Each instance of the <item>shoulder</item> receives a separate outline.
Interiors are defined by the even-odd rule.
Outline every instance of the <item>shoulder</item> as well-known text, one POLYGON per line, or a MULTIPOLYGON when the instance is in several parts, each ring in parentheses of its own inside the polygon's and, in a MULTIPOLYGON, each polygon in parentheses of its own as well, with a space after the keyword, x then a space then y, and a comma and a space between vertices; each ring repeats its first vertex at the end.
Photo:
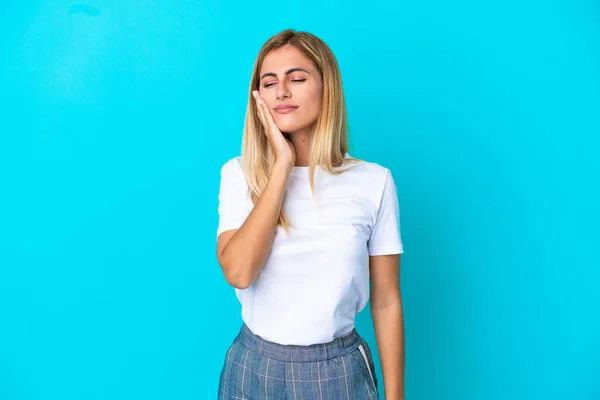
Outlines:
POLYGON ((222 168, 237 168, 241 169, 242 161, 242 157, 240 156, 236 156, 234 157, 229 159, 225 162, 222 164, 222 168))
POLYGON ((243 171, 242 164, 242 156, 237 156, 227 160, 221 167, 220 171, 221 181, 233 184, 233 182, 246 184, 246 180, 245 175, 243 171))
POLYGON ((372 199, 374 203, 378 204, 387 188, 393 188, 395 191, 395 184, 393 179, 391 170, 384 165, 370 161, 361 159, 356 164, 352 163, 348 170, 344 173, 349 173, 352 181, 357 183, 360 188, 360 192, 364 195, 372 199))
MULTIPOLYGON (((355 159, 358 162, 354 163, 349 163, 348 172, 359 175, 364 178, 368 180, 372 180, 376 181, 385 180, 389 173, 391 174, 390 170, 385 166, 378 163, 366 160, 360 159, 361 160, 355 159)), ((353 159, 351 156, 347 158, 353 159)))
POLYGON ((241 156, 237 156, 229 159, 221 165, 221 173, 235 171, 241 173, 242 173, 242 158, 241 156))

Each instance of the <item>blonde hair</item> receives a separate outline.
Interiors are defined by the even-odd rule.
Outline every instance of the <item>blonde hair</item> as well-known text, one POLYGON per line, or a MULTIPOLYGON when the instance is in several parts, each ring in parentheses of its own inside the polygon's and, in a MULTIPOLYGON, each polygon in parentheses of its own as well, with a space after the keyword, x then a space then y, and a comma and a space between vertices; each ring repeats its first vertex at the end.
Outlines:
MULTIPOLYGON (((334 169, 346 163, 351 164, 363 161, 356 158, 345 159, 348 149, 348 130, 347 115, 340 71, 336 58, 329 47, 321 39, 310 33, 287 29, 268 39, 261 48, 256 59, 251 77, 242 143, 242 166, 252 201, 255 205, 266 186, 275 160, 273 152, 257 114, 257 110, 252 91, 259 89, 260 69, 264 59, 271 51, 286 46, 293 46, 299 50, 313 62, 320 73, 323 82, 320 114, 317 119, 312 137, 309 159, 309 185, 314 198, 314 173, 317 166, 331 174, 338 175, 346 170, 334 169)), ((282 208, 277 222, 288 233, 292 224, 282 208)))

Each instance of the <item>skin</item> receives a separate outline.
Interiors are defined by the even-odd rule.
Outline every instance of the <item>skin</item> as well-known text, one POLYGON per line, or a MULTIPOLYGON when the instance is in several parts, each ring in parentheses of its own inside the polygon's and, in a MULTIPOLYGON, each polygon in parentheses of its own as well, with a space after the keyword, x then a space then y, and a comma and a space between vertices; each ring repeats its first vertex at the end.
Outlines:
POLYGON ((274 121, 280 132, 288 133, 296 155, 296 166, 308 166, 310 143, 315 123, 320 113, 323 83, 319 72, 314 63, 299 50, 292 46, 286 46, 272 51, 264 59, 259 72, 260 81, 259 98, 264 101, 274 121), (278 113, 275 109, 279 105, 290 105, 299 106, 293 112, 285 114, 278 113))
POLYGON ((404 400, 405 352, 404 324, 402 300, 400 288, 400 272, 401 254, 370 256, 370 283, 371 287, 370 302, 370 310, 376 337, 377 346, 383 377, 385 400, 404 400))
MULTIPOLYGON (((226 278, 234 287, 245 288, 251 285, 268 257, 273 241, 286 183, 293 165, 307 166, 311 139, 321 106, 322 80, 315 64, 291 45, 273 51, 266 56, 259 73, 261 89, 253 94, 257 105, 257 112, 269 141, 275 152, 276 162, 272 176, 262 196, 240 229, 223 232, 218 239, 218 257, 226 278), (279 114, 274 108, 282 104, 299 106, 296 110, 287 114, 279 114), (286 140, 282 132, 289 133, 290 141, 286 140)), ((400 254, 370 256, 370 307, 382 371, 386 400, 404 400, 404 369, 405 363, 403 314, 400 287, 400 254)))

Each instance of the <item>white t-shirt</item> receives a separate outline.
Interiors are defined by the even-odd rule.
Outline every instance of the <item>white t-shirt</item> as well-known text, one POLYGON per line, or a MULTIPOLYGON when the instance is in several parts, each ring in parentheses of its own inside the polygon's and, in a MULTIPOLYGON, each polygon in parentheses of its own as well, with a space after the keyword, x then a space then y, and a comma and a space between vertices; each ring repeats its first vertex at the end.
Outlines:
MULTIPOLYGON (((316 204, 313 200, 309 184, 308 167, 294 167, 288 180, 283 206, 293 226, 288 237, 282 227, 278 226, 270 255, 262 270, 249 288, 235 290, 242 307, 242 319, 255 334, 269 341, 287 345, 309 345, 329 342, 353 329, 356 315, 366 306, 369 295, 369 255, 403 254, 400 230, 400 215, 396 187, 390 170, 375 163, 366 162, 356 165, 352 164, 349 170, 336 177, 317 167, 315 171, 316 204)), ((235 157, 224 164, 221 170, 218 213, 219 217, 217 236, 224 231, 240 227, 253 207, 241 166, 241 157, 235 157)))

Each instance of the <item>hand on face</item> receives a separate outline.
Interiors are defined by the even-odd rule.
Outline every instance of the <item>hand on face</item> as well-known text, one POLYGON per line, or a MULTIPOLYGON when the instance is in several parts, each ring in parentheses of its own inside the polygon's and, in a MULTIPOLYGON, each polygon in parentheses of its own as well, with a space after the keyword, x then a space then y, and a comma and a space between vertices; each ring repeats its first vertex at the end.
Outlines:
POLYGON ((264 100, 262 100, 258 91, 254 91, 253 95, 256 101, 258 116, 264 128, 267 137, 275 155, 275 162, 291 167, 295 165, 295 150, 292 143, 286 139, 276 124, 268 107, 264 100))

